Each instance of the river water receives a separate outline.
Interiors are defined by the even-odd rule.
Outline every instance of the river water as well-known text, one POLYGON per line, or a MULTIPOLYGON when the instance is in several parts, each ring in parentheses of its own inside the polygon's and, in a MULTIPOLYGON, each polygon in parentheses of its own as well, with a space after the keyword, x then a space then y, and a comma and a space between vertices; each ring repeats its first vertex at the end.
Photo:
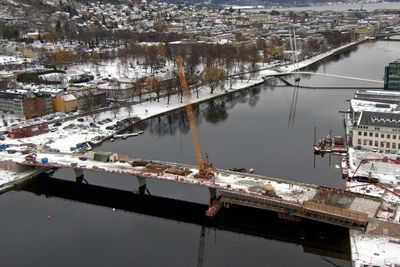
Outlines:
POLYGON ((381 9, 394 9, 398 10, 400 7, 400 2, 386 2, 382 3, 382 2, 371 3, 361 2, 345 3, 332 3, 320 5, 299 7, 280 7, 276 6, 261 8, 251 9, 253 8, 243 8, 247 12, 258 12, 262 11, 271 12, 272 10, 285 11, 319 11, 317 12, 326 11, 344 11, 353 10, 357 11, 363 9, 361 10, 371 11, 381 9))
MULTIPOLYGON (((208 193, 206 189, 157 181, 148 181, 148 187, 151 194, 162 198, 139 199, 127 191, 136 191, 137 183, 133 177, 100 174, 87 172, 85 176, 89 184, 124 190, 120 191, 82 185, 78 186, 72 183, 74 175, 71 170, 61 170, 54 174, 55 180, 41 178, 36 184, 0 195, 1 266, 196 266, 201 258, 204 266, 331 266, 333 262, 341 266, 350 266, 347 230, 308 222, 302 224, 279 220, 275 214, 234 208, 224 211, 213 221, 204 220, 203 212, 208 201, 208 193), (206 225, 203 252, 199 254, 201 225, 206 225), (199 204, 191 204, 185 201, 191 201, 199 204)), ((333 134, 343 134, 343 117, 338 111, 347 109, 355 89, 327 89, 322 87, 348 87, 383 86, 375 84, 317 76, 302 76, 299 84, 321 89, 297 89, 282 86, 281 82, 273 82, 211 101, 197 106, 198 132, 202 152, 209 154, 211 163, 220 168, 253 167, 257 174, 328 186, 343 186, 337 157, 314 158, 312 152, 314 126, 317 126, 317 137, 327 135, 331 130, 333 134)), ((121 141, 104 143, 98 150, 112 151, 138 157, 196 164, 189 128, 184 113, 180 111, 147 121, 137 127, 146 131, 142 136, 121 141)), ((399 42, 378 41, 363 44, 342 55, 336 56, 310 69, 320 72, 379 80, 383 77, 384 66, 398 57, 399 42)))

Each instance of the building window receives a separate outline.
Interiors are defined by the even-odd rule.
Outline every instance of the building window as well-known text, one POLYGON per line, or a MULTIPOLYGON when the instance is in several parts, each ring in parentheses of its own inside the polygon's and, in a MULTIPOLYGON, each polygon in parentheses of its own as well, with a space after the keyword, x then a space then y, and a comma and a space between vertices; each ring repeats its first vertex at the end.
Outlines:
POLYGON ((386 137, 388 139, 390 139, 390 134, 387 134, 386 137))
POLYGON ((398 136, 394 135, 393 134, 392 139, 396 140, 398 138, 396 137, 398 136))
POLYGON ((370 137, 373 137, 373 133, 371 131, 369 134, 370 137))
POLYGON ((363 141, 363 145, 366 146, 367 145, 367 141, 369 140, 364 139, 363 141))
POLYGON ((396 143, 392 143, 392 149, 396 149, 396 143))
POLYGON ((377 133, 375 133, 375 137, 378 138, 379 136, 379 134, 377 133))
POLYGON ((360 131, 358 131, 358 135, 361 136, 362 134, 362 132, 360 131))
POLYGON ((367 132, 364 132, 364 136, 367 136, 367 132))
POLYGON ((386 142, 386 148, 390 148, 390 142, 386 142))
POLYGON ((374 146, 377 147, 378 147, 378 141, 374 141, 374 146))
POLYGON ((360 139, 358 139, 358 145, 361 145, 362 144, 362 140, 360 139))
POLYGON ((384 148, 384 142, 382 140, 380 143, 380 147, 384 148))
POLYGON ((371 140, 369 140, 369 146, 373 146, 373 141, 371 140))
POLYGON ((381 138, 384 138, 384 134, 381 134, 381 138))

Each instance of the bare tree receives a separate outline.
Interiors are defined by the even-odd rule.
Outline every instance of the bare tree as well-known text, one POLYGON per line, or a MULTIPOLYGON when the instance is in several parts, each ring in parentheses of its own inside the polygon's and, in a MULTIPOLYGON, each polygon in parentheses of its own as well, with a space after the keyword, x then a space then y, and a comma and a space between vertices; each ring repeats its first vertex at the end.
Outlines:
POLYGON ((121 88, 121 82, 119 81, 117 81, 117 88, 115 89, 111 89, 112 91, 112 96, 113 106, 112 113, 114 114, 114 118, 116 118, 116 116, 119 112, 119 108, 120 104, 119 101, 120 93, 119 95, 121 88))
POLYGON ((147 86, 150 88, 150 93, 156 92, 157 97, 157 101, 159 102, 160 92, 160 86, 159 82, 155 76, 153 75, 151 75, 146 81, 147 86))

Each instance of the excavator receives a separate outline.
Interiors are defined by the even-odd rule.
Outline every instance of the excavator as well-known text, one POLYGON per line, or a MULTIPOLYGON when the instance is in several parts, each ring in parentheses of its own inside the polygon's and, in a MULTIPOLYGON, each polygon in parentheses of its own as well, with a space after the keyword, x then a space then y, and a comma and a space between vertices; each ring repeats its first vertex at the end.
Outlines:
POLYGON ((194 178, 205 179, 211 179, 214 175, 214 170, 213 166, 209 162, 207 153, 205 160, 203 160, 201 151, 199 143, 199 139, 197 134, 197 130, 193 113, 193 111, 190 99, 190 94, 188 84, 185 76, 184 67, 184 62, 180 57, 176 61, 181 88, 182 88, 183 98, 188 118, 192 136, 192 141, 193 141, 196 158, 198 166, 198 174, 195 174, 194 178))

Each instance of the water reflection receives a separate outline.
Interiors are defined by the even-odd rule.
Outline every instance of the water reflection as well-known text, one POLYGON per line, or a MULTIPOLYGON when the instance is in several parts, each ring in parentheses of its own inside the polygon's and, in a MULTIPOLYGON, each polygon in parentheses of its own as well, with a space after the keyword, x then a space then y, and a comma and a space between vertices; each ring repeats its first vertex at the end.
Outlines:
MULTIPOLYGON (((192 105, 196 123, 198 126, 202 124, 203 120, 212 124, 217 124, 226 121, 229 116, 228 110, 235 108, 236 104, 247 104, 252 107, 256 106, 260 100, 260 95, 262 88, 268 91, 268 87, 254 87, 247 90, 233 93, 198 105, 192 105)), ((186 134, 190 131, 190 126, 188 122, 186 111, 183 108, 178 110, 156 118, 152 118, 142 122, 135 126, 135 129, 147 130, 154 136, 166 136, 168 135, 173 136, 177 133, 186 134)), ((129 129, 129 131, 136 131, 133 129, 129 129)))
POLYGON ((68 201, 73 201, 130 212, 192 224, 198 225, 221 231, 226 231, 290 243, 303 246, 305 252, 317 255, 330 257, 346 261, 350 260, 350 253, 348 230, 344 228, 306 220, 301 223, 278 219, 276 213, 260 210, 235 206, 223 209, 213 218, 208 218, 204 216, 206 205, 161 197, 133 194, 133 192, 92 185, 80 184, 74 182, 43 176, 22 190, 41 196, 61 198, 68 201))
POLYGON ((207 103, 207 107, 203 110, 203 116, 206 121, 214 124, 219 123, 224 121, 228 118, 228 114, 225 100, 227 100, 226 98, 223 100, 212 100, 207 103))
MULTIPOLYGON (((346 58, 348 58, 358 51, 359 47, 355 46, 348 49, 347 50, 337 54, 334 54, 310 65, 303 69, 302 70, 306 71, 315 72, 322 71, 324 74, 326 71, 325 66, 330 63, 333 63, 338 62, 346 58), (322 69, 322 70, 319 69, 323 68, 322 69)), ((306 76, 304 78, 308 77, 310 76, 306 76)))

